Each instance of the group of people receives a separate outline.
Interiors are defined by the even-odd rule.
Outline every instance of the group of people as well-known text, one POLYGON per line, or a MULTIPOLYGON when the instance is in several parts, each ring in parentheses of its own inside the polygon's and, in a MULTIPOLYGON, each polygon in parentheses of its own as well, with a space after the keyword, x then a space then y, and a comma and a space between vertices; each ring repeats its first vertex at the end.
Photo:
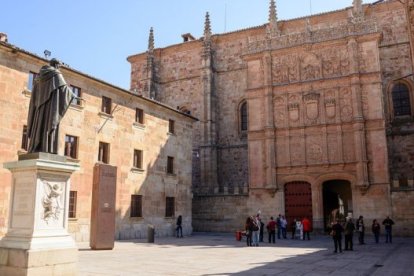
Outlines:
MULTIPOLYGON (((360 216, 354 224, 352 217, 347 217, 345 224, 341 223, 338 218, 332 225, 330 235, 332 236, 334 243, 334 253, 338 252, 342 253, 342 233, 345 237, 345 246, 344 250, 353 250, 353 236, 354 232, 358 232, 358 240, 361 245, 365 244, 365 226, 363 216, 360 216)), ((385 229, 386 243, 392 243, 392 226, 394 225, 394 221, 388 216, 382 223, 385 229)), ((375 218, 372 223, 371 229, 374 235, 375 242, 379 244, 379 238, 380 234, 381 226, 375 218)))
MULTIPOLYGON (((259 213, 255 216, 251 216, 247 217, 245 225, 245 233, 247 244, 247 246, 259 246, 259 242, 263 242, 264 228, 264 223, 263 223, 259 213)), ((276 237, 277 232, 277 239, 287 239, 287 229, 288 223, 284 215, 279 214, 275 221, 273 216, 272 216, 266 226, 268 234, 268 243, 275 243, 276 237)), ((304 239, 307 237, 308 240, 310 240, 311 223, 309 219, 305 217, 302 220, 298 219, 294 219, 291 223, 292 234, 291 239, 304 239)))

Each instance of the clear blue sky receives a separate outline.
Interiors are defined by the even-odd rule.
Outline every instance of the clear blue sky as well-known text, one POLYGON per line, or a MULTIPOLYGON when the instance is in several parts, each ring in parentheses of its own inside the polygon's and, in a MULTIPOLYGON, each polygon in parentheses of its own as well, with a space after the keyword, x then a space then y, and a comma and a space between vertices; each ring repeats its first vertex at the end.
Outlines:
MULTIPOLYGON (((127 56, 147 51, 148 35, 150 27, 154 28, 156 48, 182 42, 181 34, 190 33, 197 38, 202 36, 206 10, 210 15, 213 33, 221 33, 261 25, 267 23, 269 0, 108 0, 1 0, 0 31, 8 34, 9 43, 41 56, 46 48, 52 52, 51 57, 56 57, 73 68, 123 88, 129 89, 130 77, 130 66, 126 60, 127 56)), ((310 0, 277 0, 278 18, 282 20, 288 19, 344 8, 352 5, 352 0, 313 0, 310 6, 310 0)), ((375 0, 365 0, 364 3, 371 3, 375 0)))

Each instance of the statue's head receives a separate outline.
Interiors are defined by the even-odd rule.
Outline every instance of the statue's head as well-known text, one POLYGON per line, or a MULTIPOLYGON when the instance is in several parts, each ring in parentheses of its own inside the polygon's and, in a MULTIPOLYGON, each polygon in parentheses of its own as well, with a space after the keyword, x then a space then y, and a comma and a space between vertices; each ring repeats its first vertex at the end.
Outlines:
POLYGON ((55 58, 52 58, 50 61, 50 65, 56 68, 57 69, 60 67, 61 63, 60 61, 55 58))

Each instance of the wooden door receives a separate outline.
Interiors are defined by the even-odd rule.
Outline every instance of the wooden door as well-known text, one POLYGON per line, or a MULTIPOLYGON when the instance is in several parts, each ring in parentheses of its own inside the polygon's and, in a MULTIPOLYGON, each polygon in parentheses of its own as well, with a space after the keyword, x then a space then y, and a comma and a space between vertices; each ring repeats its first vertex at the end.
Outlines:
POLYGON ((285 198, 285 216, 287 220, 288 224, 288 229, 291 229, 291 224, 295 218, 301 220, 306 216, 311 222, 313 221, 312 210, 312 197, 311 184, 307 182, 298 181, 286 183, 284 188, 285 198))

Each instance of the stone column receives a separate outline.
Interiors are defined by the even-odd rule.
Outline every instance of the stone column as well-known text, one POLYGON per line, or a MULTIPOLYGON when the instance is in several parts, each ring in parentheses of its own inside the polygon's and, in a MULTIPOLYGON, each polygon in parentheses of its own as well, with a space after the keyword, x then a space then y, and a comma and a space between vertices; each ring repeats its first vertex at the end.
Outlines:
POLYGON ((0 275, 77 275, 78 254, 76 244, 67 231, 70 184, 70 177, 73 172, 80 169, 77 163, 66 162, 66 157, 45 153, 34 153, 21 156, 17 162, 4 163, 4 167, 12 172, 12 186, 11 201, 9 212, 8 230, 5 236, 0 242, 0 275))

